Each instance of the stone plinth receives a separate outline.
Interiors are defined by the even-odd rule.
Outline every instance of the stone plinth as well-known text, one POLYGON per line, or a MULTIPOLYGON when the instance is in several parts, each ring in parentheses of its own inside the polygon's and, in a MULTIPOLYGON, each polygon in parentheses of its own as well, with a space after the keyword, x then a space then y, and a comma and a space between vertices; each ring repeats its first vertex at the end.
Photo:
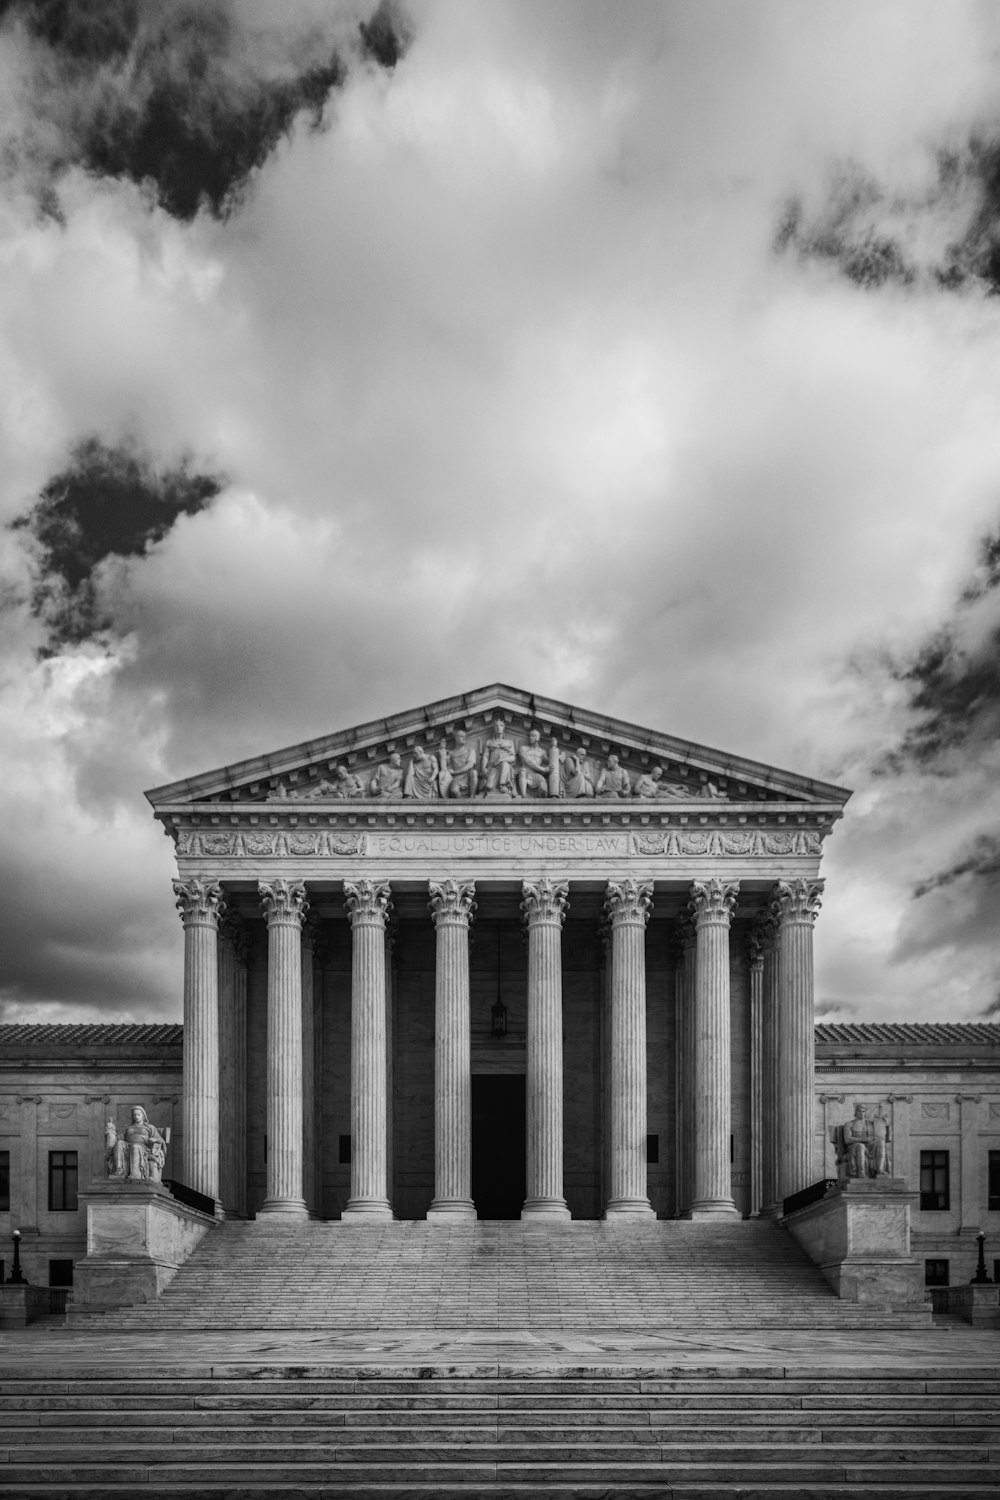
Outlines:
POLYGON ((95 1182, 79 1199, 87 1214, 87 1255, 75 1265, 73 1293, 67 1311, 114 1307, 155 1300, 217 1220, 178 1202, 161 1183, 95 1182))
POLYGON ((973 1326, 994 1329, 1000 1328, 1000 1284, 972 1283, 947 1288, 947 1305, 949 1313, 956 1313, 973 1326))
POLYGON ((52 1309, 52 1297, 50 1288, 23 1284, 13 1285, 0 1285, 0 1328, 22 1327, 49 1313, 52 1309))
POLYGON ((910 1210, 918 1198, 902 1178, 877 1180, 853 1180, 830 1189, 823 1198, 784 1217, 782 1221, 843 1300, 883 1307, 924 1303, 923 1270, 910 1251, 910 1210))

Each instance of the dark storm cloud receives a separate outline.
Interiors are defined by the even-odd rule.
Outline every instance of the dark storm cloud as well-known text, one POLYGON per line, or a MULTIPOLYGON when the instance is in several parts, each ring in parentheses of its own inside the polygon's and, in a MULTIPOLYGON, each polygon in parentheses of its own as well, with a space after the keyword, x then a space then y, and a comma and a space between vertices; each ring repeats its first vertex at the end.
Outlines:
POLYGON ((981 834, 973 842, 972 846, 954 865, 931 878, 916 885, 913 892, 914 897, 921 897, 938 888, 949 885, 968 875, 985 877, 993 884, 1000 884, 1000 836, 989 834, 981 834))
POLYGON ((178 516, 196 514, 221 490, 218 478, 196 473, 184 462, 172 469, 157 467, 133 445, 110 446, 92 437, 76 445, 68 464, 46 484, 30 510, 12 524, 31 538, 37 571, 32 594, 32 608, 47 630, 46 652, 81 642, 114 624, 108 604, 100 598, 99 569, 110 559, 137 557, 165 536, 178 516))
POLYGON ((1000 130, 970 136, 960 148, 941 146, 928 155, 927 181, 916 188, 887 184, 856 163, 844 163, 829 178, 821 201, 809 203, 800 193, 787 200, 781 212, 774 242, 777 253, 829 264, 854 285, 870 291, 891 284, 910 286, 919 280, 949 291, 974 286, 993 294, 1000 292, 1000 130))
POLYGON ((1000 735, 1000 530, 981 541, 978 570, 962 593, 953 616, 920 650, 913 661, 894 665, 894 677, 905 687, 912 721, 898 749, 888 758, 887 769, 896 770, 909 761, 930 770, 954 771, 957 758, 975 753, 1000 735))
MULTIPOLYGON (((323 124, 328 100, 346 79, 350 51, 383 68, 393 68, 407 45, 408 31, 398 7, 386 3, 330 48, 330 27, 313 24, 294 36, 294 8, 289 18, 293 35, 279 56, 264 35, 241 22, 239 7, 221 0, 87 0, 0 0, 0 17, 30 38, 35 119, 32 140, 42 159, 35 191, 51 212, 59 213, 49 174, 75 164, 99 176, 150 184, 160 205, 180 220, 191 220, 204 205, 218 217, 234 208, 252 175, 304 114, 315 129, 323 124)), ((32 151, 24 140, 6 150, 8 171, 24 173, 24 156, 32 151)))

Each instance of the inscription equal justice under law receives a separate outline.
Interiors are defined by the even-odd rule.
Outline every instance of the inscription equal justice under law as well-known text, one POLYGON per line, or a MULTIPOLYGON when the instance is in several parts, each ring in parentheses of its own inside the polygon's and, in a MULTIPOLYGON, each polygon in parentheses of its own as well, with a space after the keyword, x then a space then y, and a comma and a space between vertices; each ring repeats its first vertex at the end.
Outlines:
POLYGON ((472 833, 434 836, 399 834, 369 834, 369 855, 453 855, 480 856, 512 855, 519 856, 560 855, 582 856, 596 855, 625 857, 631 853, 628 835, 596 834, 511 834, 472 833))

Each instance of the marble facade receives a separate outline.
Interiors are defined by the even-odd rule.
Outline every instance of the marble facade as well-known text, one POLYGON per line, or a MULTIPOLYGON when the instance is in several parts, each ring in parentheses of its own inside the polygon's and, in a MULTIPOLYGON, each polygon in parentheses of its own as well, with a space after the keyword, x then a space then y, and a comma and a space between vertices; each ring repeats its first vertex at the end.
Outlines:
POLYGON ((850 794, 833 787, 499 685, 158 789, 147 795, 177 850, 175 893, 185 932, 184 1182, 228 1211, 365 1218, 482 1216, 471 1188, 480 1154, 476 1076, 523 1076, 526 1104, 509 1103, 509 1150, 524 1153, 523 1216, 736 1216, 749 1211, 749 1153, 758 1151, 763 1212, 812 1181, 812 929, 821 901, 821 847, 850 794), (504 1035, 496 1034, 495 1005, 507 1016, 504 1035))

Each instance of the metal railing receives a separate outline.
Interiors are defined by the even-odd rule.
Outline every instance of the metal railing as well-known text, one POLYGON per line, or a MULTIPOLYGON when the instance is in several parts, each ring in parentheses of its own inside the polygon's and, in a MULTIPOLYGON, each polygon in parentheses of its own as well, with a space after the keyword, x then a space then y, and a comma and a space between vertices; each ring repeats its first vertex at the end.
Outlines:
POLYGON ((837 1179, 823 1179, 798 1192, 787 1197, 783 1201, 783 1215, 787 1215, 821 1200, 826 1194, 829 1189, 837 1185, 837 1179))
POLYGON ((177 1201, 202 1212, 211 1217, 215 1217, 215 1203, 212 1198, 197 1191, 174 1179, 164 1179, 164 1184, 177 1201))

